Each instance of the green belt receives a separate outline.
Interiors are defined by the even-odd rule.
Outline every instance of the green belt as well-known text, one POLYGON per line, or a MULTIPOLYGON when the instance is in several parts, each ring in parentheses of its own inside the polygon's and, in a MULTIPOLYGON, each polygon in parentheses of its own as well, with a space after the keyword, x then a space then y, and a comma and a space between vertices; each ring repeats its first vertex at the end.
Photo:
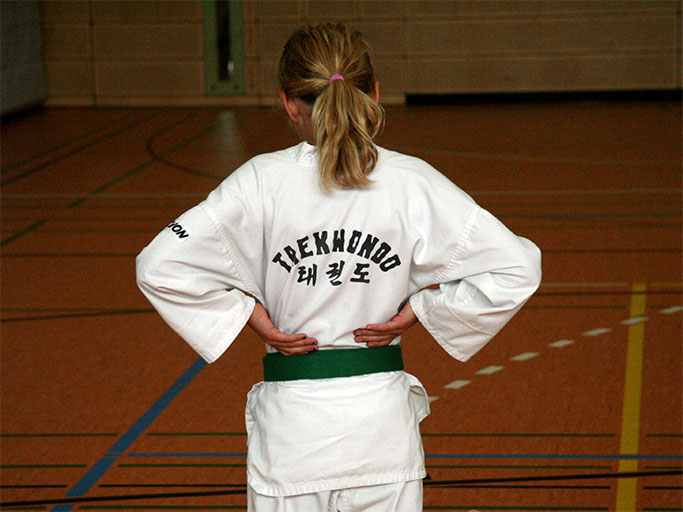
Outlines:
POLYGON ((264 381, 283 381, 303 379, 315 379, 345 377, 375 373, 404 370, 401 349, 399 345, 381 347, 350 349, 338 349, 320 350, 302 355, 285 356, 279 352, 267 354, 263 359, 264 381))

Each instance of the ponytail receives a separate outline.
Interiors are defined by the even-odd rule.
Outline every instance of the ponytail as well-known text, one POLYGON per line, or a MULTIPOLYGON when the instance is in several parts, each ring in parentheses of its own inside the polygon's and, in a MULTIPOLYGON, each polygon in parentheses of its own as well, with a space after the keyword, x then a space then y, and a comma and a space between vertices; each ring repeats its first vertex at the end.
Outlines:
POLYGON ((292 35, 286 45, 281 58, 279 76, 281 88, 288 97, 295 97, 313 105, 312 118, 316 148, 320 163, 319 174, 321 188, 326 191, 336 187, 345 188, 360 188, 369 186, 372 182, 367 176, 374 168, 378 158, 378 152, 373 140, 383 125, 384 111, 377 101, 370 96, 375 90, 375 75, 370 60, 367 44, 360 33, 350 31, 342 24, 336 25, 305 26, 292 35))

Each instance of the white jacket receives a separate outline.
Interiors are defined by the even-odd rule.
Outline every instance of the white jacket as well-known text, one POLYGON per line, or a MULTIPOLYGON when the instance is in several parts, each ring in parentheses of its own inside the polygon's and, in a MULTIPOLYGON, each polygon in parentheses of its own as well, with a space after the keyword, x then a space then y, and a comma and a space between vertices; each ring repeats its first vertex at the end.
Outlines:
MULTIPOLYGON (((390 320, 408 299, 420 322, 449 354, 464 363, 478 351, 514 316, 540 283, 540 252, 532 242, 516 236, 430 165, 419 159, 379 148, 379 161, 369 177, 374 183, 366 189, 336 189, 327 194, 320 190, 315 147, 303 142, 293 148, 254 157, 234 172, 201 203, 167 226, 137 258, 138 285, 166 322, 208 362, 213 362, 230 346, 249 318, 255 301, 244 292, 258 298, 269 312, 275 326, 285 333, 304 333, 318 340, 320 349, 364 347, 354 341, 354 329, 390 320)), ((261 494, 285 495, 414 479, 425 476, 418 424, 428 413, 427 397, 417 379, 400 371, 370 376, 257 384, 248 397, 247 422, 249 437, 248 481, 261 494)))

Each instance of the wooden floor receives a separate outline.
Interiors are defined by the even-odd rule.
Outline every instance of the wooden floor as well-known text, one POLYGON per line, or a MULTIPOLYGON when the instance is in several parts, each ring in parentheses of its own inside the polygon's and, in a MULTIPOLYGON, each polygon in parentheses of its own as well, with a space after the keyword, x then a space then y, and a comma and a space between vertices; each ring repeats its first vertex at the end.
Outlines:
MULTIPOLYGON (((403 340, 408 370, 422 380, 432 398, 432 414, 422 423, 429 476, 425 489, 425 510, 605 511, 683 511, 682 272, 681 104, 660 102, 389 107, 381 145, 427 159, 520 235, 531 238, 543 251, 544 282, 525 308, 481 353, 464 365, 448 357, 418 325, 403 340)), ((245 393, 260 377, 263 344, 247 330, 218 362, 206 367, 152 310, 134 284, 134 257, 169 221, 202 199, 217 183, 250 156, 295 144, 296 140, 279 109, 45 109, 2 123, 2 296, 0 466, 3 504, 21 502, 26 510, 245 510, 245 440, 243 416, 245 393), (64 498, 91 500, 70 505, 29 503, 64 498), (105 495, 124 500, 92 501, 105 495)))

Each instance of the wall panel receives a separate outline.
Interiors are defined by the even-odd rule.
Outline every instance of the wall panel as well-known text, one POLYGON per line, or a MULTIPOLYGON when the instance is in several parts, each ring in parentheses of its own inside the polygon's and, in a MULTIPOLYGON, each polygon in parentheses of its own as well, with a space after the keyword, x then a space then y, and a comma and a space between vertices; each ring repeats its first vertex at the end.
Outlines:
POLYGON ((406 93, 424 94, 535 92, 561 92, 578 91, 662 89, 670 88, 675 80, 675 59, 669 54, 651 54, 644 56, 548 57, 463 59, 439 58, 428 60, 418 59, 407 62, 406 93))
POLYGON ((45 63, 45 70, 47 86, 52 98, 65 98, 70 99, 79 104, 87 104, 93 102, 94 92, 94 79, 92 67, 87 61, 76 61, 72 62, 64 61, 54 61, 45 63))
POLYGON ((353 28, 362 32, 366 38, 371 48, 372 55, 376 56, 391 55, 401 56, 404 52, 404 29, 400 24, 389 21, 376 21, 374 22, 359 22, 353 24, 353 28))
POLYGON ((163 58, 174 60, 181 58, 201 58, 203 54, 203 35, 202 26, 195 24, 183 25, 106 25, 96 26, 94 34, 95 53, 98 59, 107 59, 138 60, 163 58))
POLYGON ((451 1, 433 0, 429 1, 419 0, 410 0, 405 2, 406 14, 409 19, 428 18, 438 19, 451 18, 508 18, 531 17, 541 19, 551 16, 606 16, 627 12, 634 13, 668 12, 673 13, 676 9, 677 0, 648 1, 642 0, 485 0, 465 0, 451 1))
POLYGON ((43 23, 48 24, 64 24, 68 23, 75 24, 87 24, 90 19, 90 14, 91 2, 87 0, 73 0, 71 1, 57 0, 45 1, 41 2, 42 18, 43 23))
POLYGON ((270 103, 277 101, 276 64, 285 41, 295 28, 306 22, 343 21, 365 33, 373 51, 384 100, 402 101, 404 94, 626 90, 631 89, 669 89, 681 87, 681 6, 677 0, 394 0, 291 0, 243 0, 242 7, 245 87, 244 96, 211 97, 205 92, 204 66, 203 13, 201 0, 43 0, 44 57, 51 104, 67 103, 70 95, 80 100, 91 96, 93 103, 169 104, 270 103), (69 69, 71 77, 59 75, 69 69))
POLYGON ((43 34, 45 41, 43 49, 43 55, 46 61, 74 60, 76 59, 89 60, 91 51, 90 38, 90 26, 86 24, 50 24, 43 27, 43 34))
POLYGON ((202 15, 200 2, 196 0, 97 0, 92 2, 93 8, 93 23, 113 23, 126 24, 145 23, 166 24, 181 21, 201 21, 202 15))
POLYGON ((425 22, 406 23, 406 53, 428 55, 459 55, 488 53, 523 54, 527 53, 536 54, 547 52, 561 53, 580 52, 589 53, 631 50, 666 49, 672 51, 675 47, 675 16, 656 16, 641 18, 629 16, 579 19, 575 18, 537 20, 501 20, 425 22))
POLYGON ((166 62, 160 63, 148 62, 129 63, 111 62, 101 62, 96 65, 96 87, 98 96, 103 98, 112 97, 153 97, 164 96, 173 97, 196 96, 198 91, 203 91, 203 67, 200 63, 192 62, 166 62))
POLYGON ((38 4, 11 0, 5 0, 0 3, 0 65, 2 73, 0 75, 0 109, 3 114, 24 109, 43 102, 46 96, 46 85, 41 54, 43 43, 41 31, 41 13, 38 4))

